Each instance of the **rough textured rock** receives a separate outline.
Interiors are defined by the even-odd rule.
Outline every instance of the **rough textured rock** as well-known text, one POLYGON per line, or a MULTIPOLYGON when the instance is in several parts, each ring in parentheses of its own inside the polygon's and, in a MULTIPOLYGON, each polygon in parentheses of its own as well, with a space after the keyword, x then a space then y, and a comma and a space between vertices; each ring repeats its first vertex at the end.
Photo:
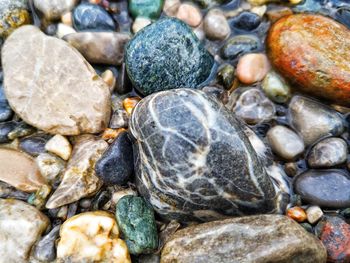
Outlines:
POLYGON ((119 232, 118 227, 113 215, 103 211, 95 211, 91 212, 88 212, 77 215, 65 221, 60 230, 60 240, 57 247, 57 255, 58 259, 67 262, 77 263, 84 262, 103 262, 126 263, 131 263, 130 257, 125 242, 119 238, 119 232))
POLYGON ((213 58, 205 49, 188 25, 178 19, 172 18, 167 18, 159 20, 138 33, 134 37, 129 43, 126 48, 125 60, 128 74, 135 87, 142 93, 146 95, 159 91, 176 88, 196 88, 209 77, 214 62, 213 58))
POLYGON ((97 160, 101 157, 103 153, 108 147, 108 143, 103 140, 90 136, 83 136, 75 145, 73 149, 72 156, 69 161, 63 176, 62 182, 47 202, 46 207, 49 209, 55 208, 74 202, 95 192, 101 187, 101 183, 95 173, 94 167, 97 160))
POLYGON ((45 230, 49 224, 49 219, 43 214, 40 211, 24 202, 12 199, 0 199, 0 260, 3 262, 8 262, 25 263, 29 262, 28 259, 31 248, 45 230))
POLYGON ((224 217, 226 215, 237 215, 272 212, 276 211, 276 195, 272 184, 256 154, 243 131, 243 127, 235 118, 220 102, 200 91, 188 89, 178 89, 157 93, 142 100, 134 109, 130 125, 131 132, 137 141, 134 145, 136 181, 139 192, 150 202, 158 213, 168 219, 176 219, 180 221, 199 220, 205 221, 224 217))
POLYGON ((120 65, 123 63, 124 55, 124 48, 126 44, 130 39, 130 37, 128 34, 112 32, 79 32, 77 33, 69 34, 62 38, 74 47, 91 63, 98 63, 116 65, 120 65))
POLYGON ((51 1, 43 0, 34 0, 34 4, 36 8, 42 12, 47 19, 56 19, 60 18, 63 14, 72 10, 78 1, 79 0, 49 0, 51 1))
POLYGON ((128 195, 130 196, 125 196, 118 201, 116 209, 116 214, 117 222, 122 232, 129 250, 131 254, 145 254, 153 252, 157 249, 158 245, 158 236, 156 223, 153 210, 141 197, 136 197, 132 195, 128 195))
POLYGON ((9 184, 13 186, 22 191, 29 192, 33 192, 37 190, 46 183, 44 179, 41 175, 37 166, 34 160, 29 156, 21 152, 15 150, 4 148, 0 148, 0 180, 9 184))
POLYGON ((110 115, 110 93, 108 87, 81 55, 66 42, 55 38, 46 36, 34 26, 23 26, 15 31, 7 40, 2 49, 2 58, 4 73, 4 89, 10 105, 19 116, 26 122, 47 132, 71 135, 76 135, 82 133, 95 133, 101 131, 108 123, 110 115))
POLYGON ((270 29, 267 40, 268 53, 271 61, 280 72, 291 81, 300 85, 301 90, 318 97, 344 105, 350 106, 350 66, 348 62, 350 59, 350 31, 343 25, 329 18, 323 16, 310 14, 298 14, 284 17, 276 22, 270 29))
POLYGON ((65 163, 63 160, 56 156, 48 153, 42 153, 37 156, 35 160, 39 170, 42 176, 49 182, 54 182, 58 175, 62 172, 65 167, 65 163))
POLYGON ((162 251, 161 259, 161 263, 179 262, 186 263, 197 263, 201 262, 214 263, 218 262, 223 263, 235 262, 254 263, 281 262, 325 263, 327 255, 325 249, 319 240, 312 235, 308 233, 294 221, 284 216, 276 215, 263 215, 259 216, 245 217, 212 222, 186 228, 176 232, 167 243, 162 251))

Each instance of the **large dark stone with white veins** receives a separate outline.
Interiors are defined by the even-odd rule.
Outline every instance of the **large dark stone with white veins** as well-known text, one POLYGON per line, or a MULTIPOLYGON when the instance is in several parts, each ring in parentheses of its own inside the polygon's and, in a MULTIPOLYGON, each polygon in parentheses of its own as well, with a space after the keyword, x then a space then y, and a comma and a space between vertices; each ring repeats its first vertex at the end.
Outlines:
POLYGON ((165 219, 174 219, 181 222, 198 221, 209 221, 227 216, 264 213, 272 213, 278 210, 277 195, 271 182, 244 132, 243 127, 233 115, 219 101, 199 90, 183 89, 177 89, 157 93, 145 98, 135 107, 130 124, 131 131, 136 140, 134 144, 136 177, 136 183, 139 191, 153 206, 156 211, 165 219))

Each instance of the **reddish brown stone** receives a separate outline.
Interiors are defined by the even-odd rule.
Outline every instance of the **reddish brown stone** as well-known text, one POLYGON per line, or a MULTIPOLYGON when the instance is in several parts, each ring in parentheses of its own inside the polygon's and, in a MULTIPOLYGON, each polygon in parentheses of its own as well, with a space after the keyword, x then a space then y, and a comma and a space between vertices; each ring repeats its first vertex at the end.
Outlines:
POLYGON ((285 16, 277 21, 270 29, 267 39, 267 46, 269 58, 275 67, 279 71, 292 82, 300 86, 301 90, 315 96, 346 106, 350 106, 350 31, 343 25, 329 18, 320 15, 302 14, 285 16))
POLYGON ((318 224, 316 228, 320 233, 320 238, 327 250, 328 258, 328 262, 335 262, 339 263, 344 262, 350 262, 350 225, 348 224, 341 218, 333 216, 332 217, 328 216, 323 218, 318 224))

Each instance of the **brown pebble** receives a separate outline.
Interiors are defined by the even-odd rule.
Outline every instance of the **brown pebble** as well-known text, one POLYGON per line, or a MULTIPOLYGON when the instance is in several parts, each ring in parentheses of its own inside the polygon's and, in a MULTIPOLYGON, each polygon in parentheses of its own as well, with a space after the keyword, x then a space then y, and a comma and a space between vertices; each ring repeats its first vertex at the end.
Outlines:
POLYGON ((102 135, 102 139, 107 140, 114 139, 122 132, 127 130, 123 128, 115 129, 108 128, 106 129, 105 130, 102 135))
POLYGON ((271 68, 268 60, 266 55, 264 54, 247 54, 243 56, 242 56, 239 61, 237 66, 236 73, 237 76, 240 81, 245 84, 252 84, 259 81, 263 80, 266 75, 270 69, 271 68))
POLYGON ((191 4, 183 3, 185 4, 181 4, 178 10, 176 17, 181 20, 183 21, 192 27, 196 27, 201 23, 202 19, 202 15, 199 9, 195 6, 191 4))

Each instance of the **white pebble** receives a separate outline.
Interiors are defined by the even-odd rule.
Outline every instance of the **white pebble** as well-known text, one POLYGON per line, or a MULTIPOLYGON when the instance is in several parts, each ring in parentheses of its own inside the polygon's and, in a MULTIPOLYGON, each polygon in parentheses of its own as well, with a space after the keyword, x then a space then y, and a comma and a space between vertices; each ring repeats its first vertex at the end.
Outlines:
POLYGON ((316 206, 311 206, 306 210, 307 218, 308 222, 312 224, 316 223, 318 221, 322 218, 323 214, 323 212, 320 207, 316 206))
POLYGON ((46 143, 45 148, 46 150, 55 154, 65 160, 68 160, 71 155, 72 149, 71 145, 67 139, 67 138, 59 134, 58 134, 53 137, 46 143))

